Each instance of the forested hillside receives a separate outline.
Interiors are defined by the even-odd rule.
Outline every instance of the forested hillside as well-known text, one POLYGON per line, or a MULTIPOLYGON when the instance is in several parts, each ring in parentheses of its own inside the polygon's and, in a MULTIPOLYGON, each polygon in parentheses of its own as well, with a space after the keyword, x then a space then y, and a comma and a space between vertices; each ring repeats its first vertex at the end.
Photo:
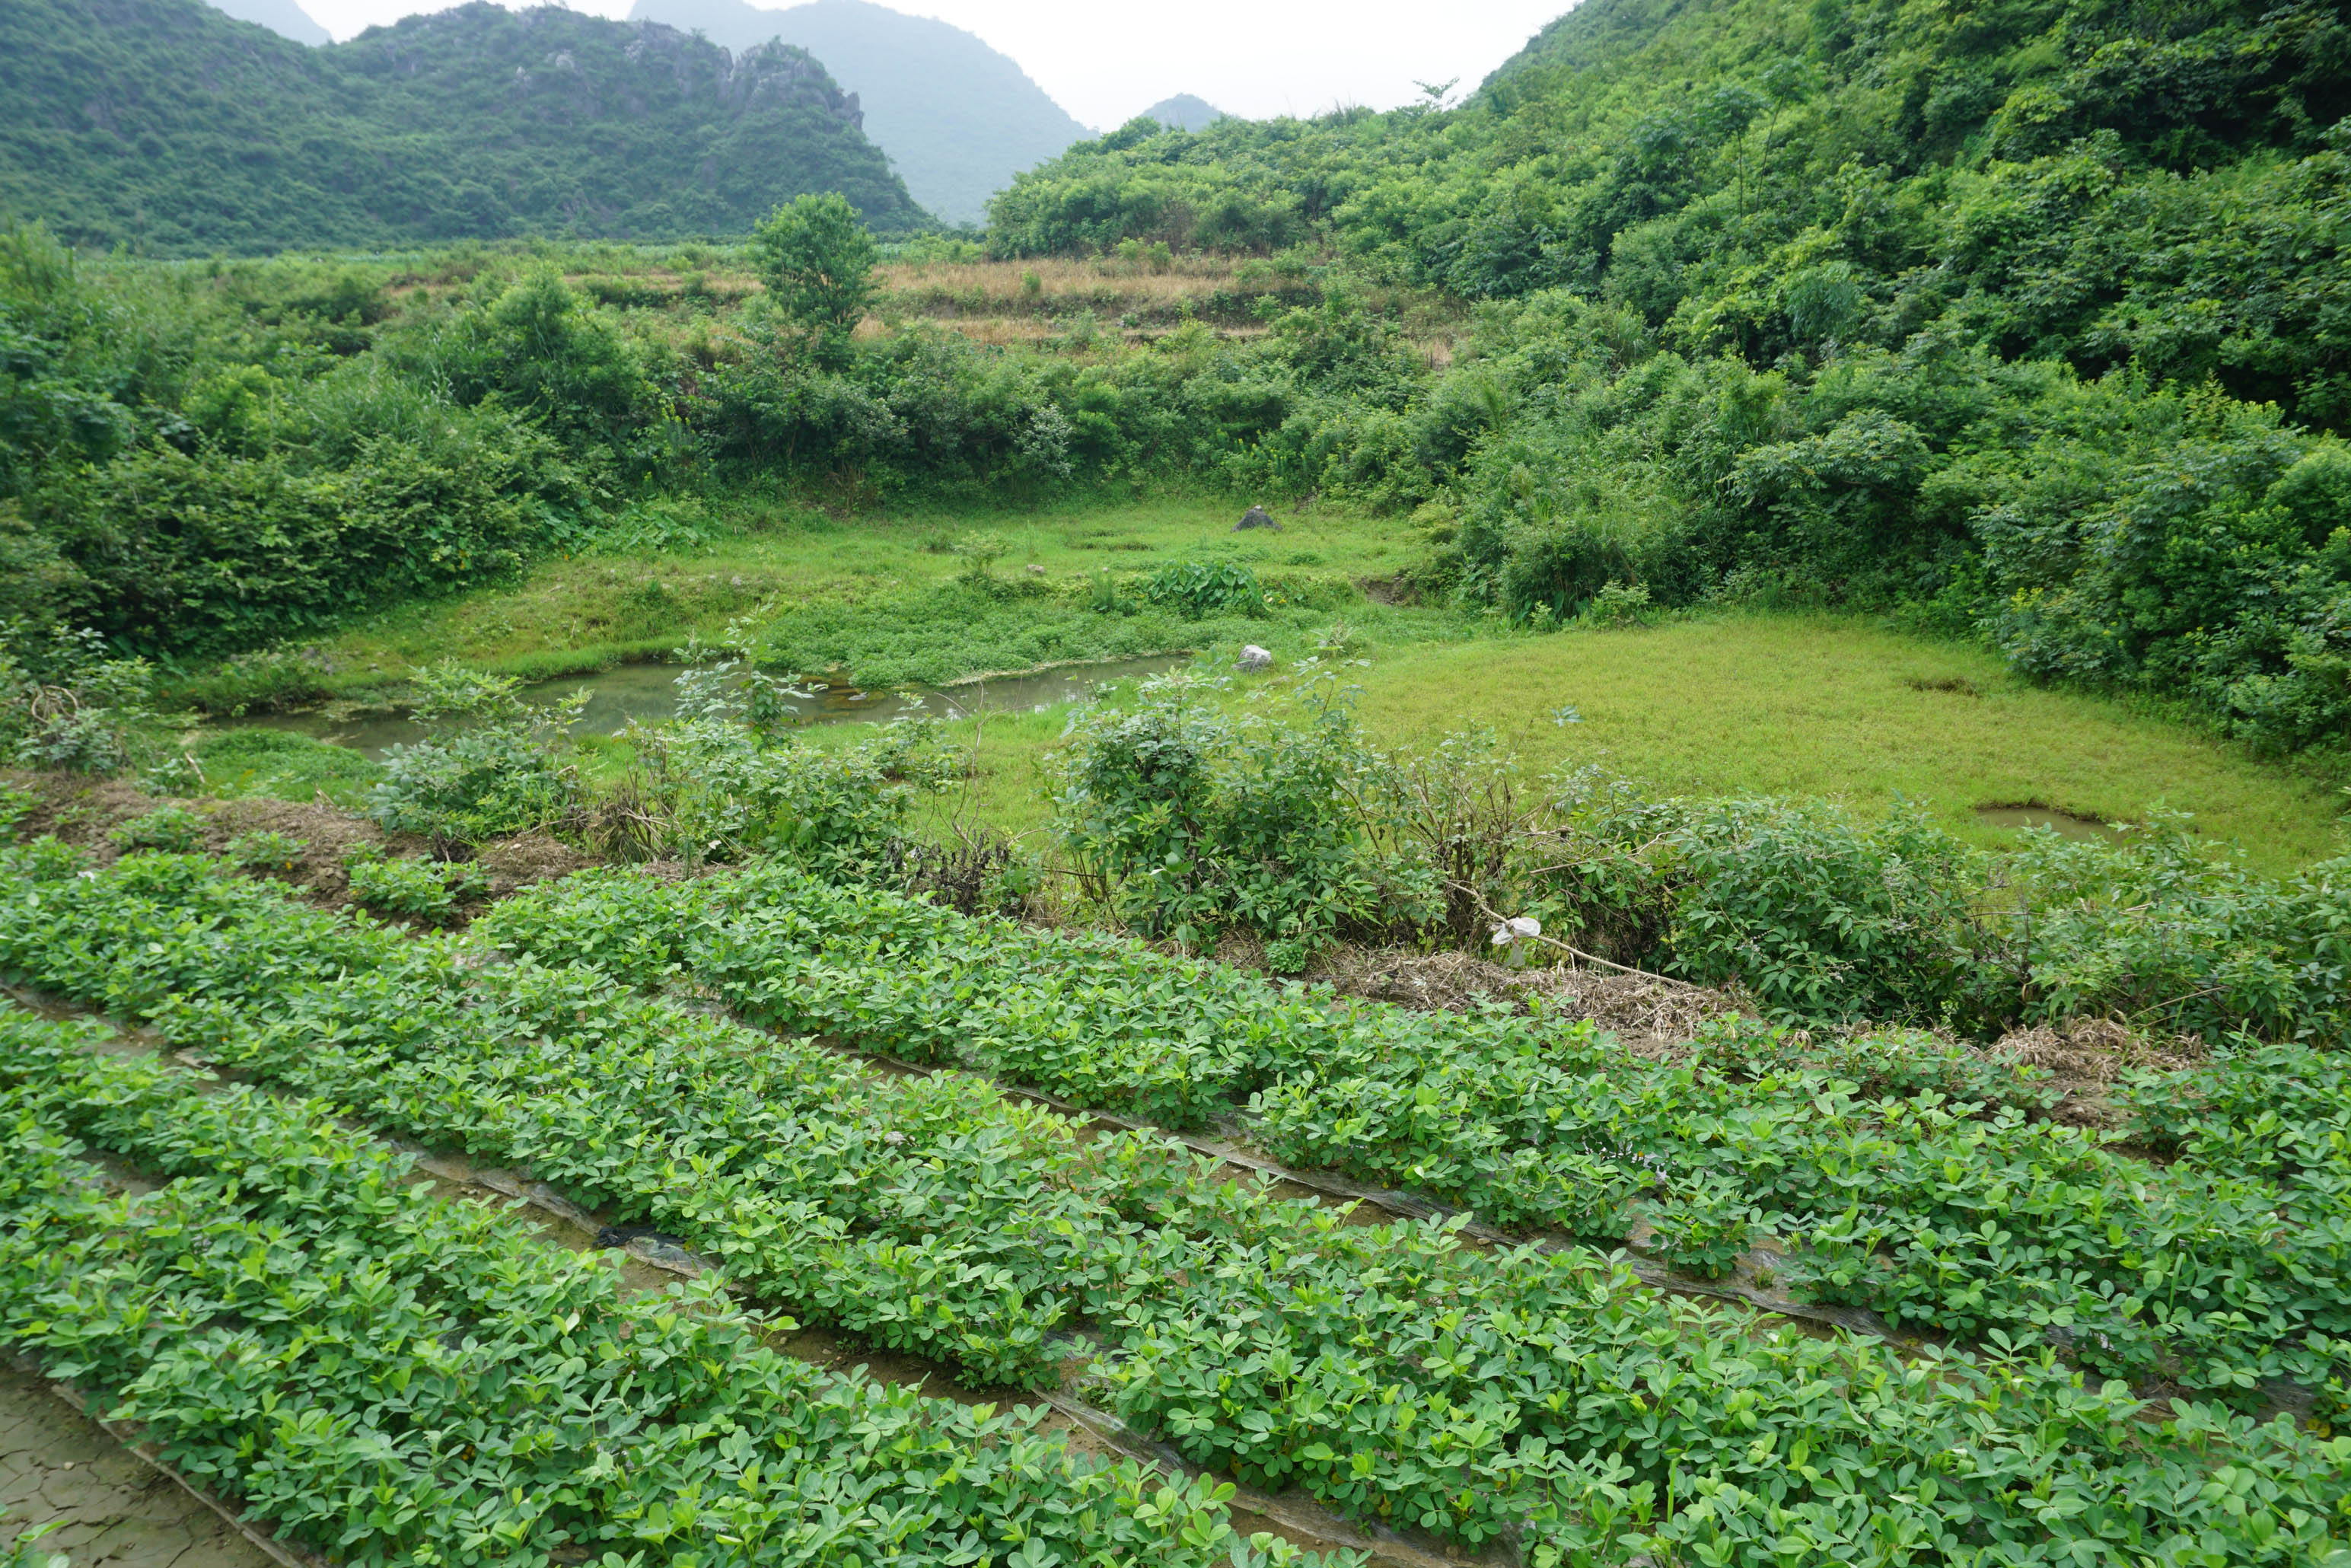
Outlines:
POLYGON ((62 237, 93 246, 126 242, 162 255, 327 246, 372 247, 525 233, 654 238, 743 232, 776 204, 801 192, 841 190, 883 230, 916 225, 924 217, 858 125, 856 111, 816 60, 791 47, 728 52, 669 28, 632 26, 550 7, 518 13, 481 2, 373 29, 349 43, 308 49, 190 0, 14 0, 0 15, 0 209, 48 222, 62 237))
POLYGON ((1427 512, 1437 583, 1522 618, 1567 616, 1612 581, 1668 602, 1724 594, 1900 607, 1918 621, 1992 640, 2023 670, 2194 697, 2240 732, 2291 747, 2336 740, 2351 713, 2351 455, 2333 434, 2351 420, 2351 33, 2333 5, 2216 3, 2154 10, 2103 1, 2002 6, 1592 0, 1558 21, 1462 107, 1104 137, 1023 178, 995 204, 991 241, 1002 255, 1075 254, 1126 242, 1334 254, 1344 273, 1483 303, 1474 349, 1441 377, 1407 365, 1376 320, 1341 334, 1316 376, 1284 380, 1279 424, 1250 463, 1304 489, 1345 487, 1427 512))
POLYGON ((886 152, 918 204, 951 224, 983 222, 988 199, 1018 172, 1058 155, 1089 132, 1027 76, 1019 64, 972 34, 935 18, 911 16, 862 0, 825 0, 778 9, 731 0, 636 0, 631 17, 698 32, 738 52, 773 39, 808 49, 864 108, 866 131, 886 152))

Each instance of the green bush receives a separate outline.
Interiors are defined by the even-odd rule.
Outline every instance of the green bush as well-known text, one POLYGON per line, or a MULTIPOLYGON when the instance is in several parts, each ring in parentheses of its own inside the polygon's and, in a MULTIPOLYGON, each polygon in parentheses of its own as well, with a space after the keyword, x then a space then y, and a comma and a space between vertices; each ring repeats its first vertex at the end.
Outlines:
POLYGON ((272 831, 259 831, 233 838, 225 847, 225 854, 233 862, 248 871, 287 872, 295 868, 308 846, 307 841, 272 831))
POLYGON ((18 824, 37 806, 39 798, 35 792, 16 785, 0 782, 0 841, 14 841, 18 824))
POLYGON ((1908 810, 1864 825, 1834 807, 1767 800, 1641 801, 1625 795, 1591 792, 1571 800, 1564 837, 1531 907, 1551 926, 1586 934, 1586 941, 1620 958, 1709 984, 1742 987, 1773 1018, 1790 1021, 1898 1020, 1981 1030, 2021 1012, 2020 975, 2001 935, 1980 917, 1975 904, 1986 882, 1987 858, 1908 810))
POLYGON ((45 636, 31 636, 23 622, 0 622, 0 754, 20 766, 105 775, 119 774, 153 756, 159 748, 152 702, 155 669, 143 659, 113 657, 96 630, 68 631, 60 624, 45 636))
POLYGON ((516 695, 519 681, 482 674, 445 661, 416 674, 416 717, 435 727, 431 739, 392 747, 382 764, 382 778, 368 796, 368 813, 388 831, 417 833, 462 844, 552 825, 577 811, 583 798, 577 769, 563 758, 570 746, 566 725, 578 713, 579 699, 543 706, 526 704, 516 695))
POLYGON ((2216 1042, 2241 1032, 2272 1039, 2337 1040, 2351 1037, 2351 861, 2335 860, 2276 880, 2249 871, 2239 856, 2200 839, 2186 817, 2162 814, 2137 830, 2120 852, 2039 833, 2006 864, 2007 899, 2024 903, 2025 1009, 2034 1018, 2119 1017, 2150 1030, 2197 1034, 2216 1042))
POLYGON ((1293 971, 1336 936, 1415 924, 1431 894, 1426 880, 1400 872, 1374 851, 1360 811, 1375 767, 1346 706, 1309 695, 1291 724, 1255 716, 1235 722, 1200 700, 1216 688, 1186 675, 1146 682, 1134 707, 1083 716, 1057 764, 1056 827, 1092 893, 1137 932, 1200 944, 1229 925, 1265 939, 1270 963, 1293 971))
POLYGON ((163 806, 118 825, 109 835, 111 841, 125 851, 152 850, 173 853, 191 853, 201 848, 208 827, 204 816, 185 807, 163 806))
POLYGON ((78 846, 68 844, 51 835, 45 835, 28 844, 0 848, 0 864, 12 873, 25 877, 36 883, 57 882, 78 875, 90 864, 89 853, 78 846))
POLYGON ((352 902, 375 912, 439 921, 450 917, 463 902, 486 896, 489 888, 486 873, 471 862, 439 862, 409 858, 389 857, 371 852, 351 858, 345 866, 352 902))
POLYGON ((629 731, 638 765, 592 821, 590 831, 603 850, 621 858, 671 857, 701 863, 772 855, 836 878, 875 874, 890 861, 916 796, 942 789, 952 772, 933 720, 901 720, 863 743, 841 749, 820 749, 794 733, 709 716, 629 731))
POLYGON ((227 653, 309 631, 361 610, 438 589, 510 576, 527 557, 563 536, 584 497, 578 481, 543 434, 495 407, 485 411, 450 410, 431 436, 371 435, 360 439, 345 465, 318 470, 284 447, 248 456, 204 447, 192 454, 167 445, 132 448, 105 465, 55 474, 27 499, 28 517, 74 562, 88 586, 75 606, 112 638, 153 651, 227 653))

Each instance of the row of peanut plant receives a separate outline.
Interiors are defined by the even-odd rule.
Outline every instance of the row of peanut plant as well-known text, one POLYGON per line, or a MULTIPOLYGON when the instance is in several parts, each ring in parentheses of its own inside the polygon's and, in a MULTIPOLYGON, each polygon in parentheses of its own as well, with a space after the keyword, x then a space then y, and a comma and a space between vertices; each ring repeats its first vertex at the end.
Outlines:
POLYGON ((186 1475, 332 1562, 390 1564, 921 1563, 1250 1565, 1290 1555, 1270 1541, 1238 1542, 1216 1490, 1075 1455, 1025 1412, 1000 1415, 819 1369, 773 1352, 723 1295, 703 1285, 628 1299, 609 1267, 528 1239, 504 1216, 413 1184, 408 1156, 350 1136, 319 1103, 281 1102, 244 1090, 207 1095, 162 1063, 87 1054, 85 1030, 0 1012, 0 1117, 11 1155, 0 1166, 0 1344, 70 1380, 186 1475), (133 1197, 109 1189, 85 1151, 123 1161, 162 1184, 133 1197))
MULTIPOLYGON (((2323 1158, 2250 1168, 2214 1156, 2210 1137, 2163 1170, 2114 1150, 2116 1135, 2038 1116, 2032 1075, 1922 1034, 1893 1032, 1845 1043, 1831 1065, 1793 1062, 1780 1036, 1757 1025, 1717 1024, 1691 1063, 1667 1066, 1633 1058, 1587 1024, 1506 1012, 1458 1019, 1378 1004, 1342 1006, 1326 988, 1272 985, 1221 966, 1171 958, 1114 937, 1035 931, 894 895, 765 869, 679 887, 624 874, 585 877, 507 903, 483 923, 484 936, 517 952, 578 956, 643 985, 684 976, 749 1018, 793 1030, 833 1035, 921 1062, 971 1064, 1071 1100, 1186 1127, 1246 1110, 1253 1139, 1276 1157, 1428 1193, 1507 1226, 1550 1225, 1593 1242, 1622 1242, 1640 1221, 1655 1252, 1701 1273, 1723 1273, 1760 1238, 1776 1242, 1775 1270, 1807 1299, 1873 1308, 1892 1322, 1979 1343, 2051 1343, 2090 1372, 2258 1403, 2294 1384, 2341 1416, 2351 1353, 2351 1195, 2323 1158)), ((2336 1059, 2309 1046, 2257 1048, 2259 1073, 2316 1083, 2336 1059)), ((2134 1104, 2200 1103, 2210 1072, 2150 1076, 2134 1104)), ((2351 1104, 2337 1076, 2291 1114, 2338 1125, 2351 1104)))
MULTIPOLYGON (((1876 1343, 1816 1340, 1754 1318, 1655 1297, 1594 1252, 1465 1249, 1445 1225, 1349 1226, 1340 1215, 1226 1182, 1160 1138, 1096 1136, 965 1079, 894 1079, 726 1022, 655 988, 687 973, 800 973, 840 909, 794 936, 757 925, 799 887, 777 873, 682 888, 643 878, 595 877, 500 908, 466 943, 419 939, 312 908, 194 858, 140 855, 88 876, 54 846, 34 846, 0 862, 0 966, 19 980, 141 1019, 254 1075, 328 1094, 374 1125, 519 1164, 612 1210, 677 1232, 778 1304, 988 1376, 1050 1382, 1059 1330, 1092 1336, 1095 1385, 1120 1412, 1204 1463, 1273 1487, 1296 1485, 1366 1518, 1423 1526, 1470 1542, 1513 1535, 1530 1562, 1696 1561, 2321 1563, 2351 1538, 2351 1439, 2182 1402, 2158 1419, 2117 1384, 2093 1389, 2049 1350, 2014 1357, 1901 1356, 1876 1343), (491 940, 545 957, 488 963, 491 940)), ((908 968, 872 939, 862 961, 776 982, 762 1013, 840 1003, 847 982, 908 968)), ((1075 943, 1070 952, 1131 967, 1179 1009, 1181 980, 1113 944, 1075 943)), ((999 965, 1027 961, 1014 928, 938 926, 945 938, 998 942, 999 965)), ((1204 997, 1210 1051, 1237 990, 1204 997)), ((1086 1016, 1114 1027, 1119 1001, 1103 979, 1086 1016)), ((1339 1019, 1311 998, 1273 997, 1300 1019, 1339 1019)), ((961 1005, 989 1019, 986 981, 961 1005)), ((1103 1059, 1144 1049, 1112 1031, 1103 1059)), ((938 913, 913 904, 890 911, 914 925, 938 913)))

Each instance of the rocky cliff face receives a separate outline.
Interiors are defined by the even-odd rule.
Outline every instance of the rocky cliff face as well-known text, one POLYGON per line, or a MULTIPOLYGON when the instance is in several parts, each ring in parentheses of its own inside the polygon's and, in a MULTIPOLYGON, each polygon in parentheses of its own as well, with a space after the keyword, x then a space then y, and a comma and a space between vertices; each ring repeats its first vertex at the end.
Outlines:
POLYGON ((867 114, 858 123, 883 147, 917 200, 949 222, 984 222, 987 199, 1018 172, 1056 155, 1091 132, 1059 107, 1015 62, 971 34, 933 18, 910 15, 863 0, 817 0, 779 9, 738 0, 635 0, 631 16, 685 28, 743 51, 776 39, 809 50, 867 114))

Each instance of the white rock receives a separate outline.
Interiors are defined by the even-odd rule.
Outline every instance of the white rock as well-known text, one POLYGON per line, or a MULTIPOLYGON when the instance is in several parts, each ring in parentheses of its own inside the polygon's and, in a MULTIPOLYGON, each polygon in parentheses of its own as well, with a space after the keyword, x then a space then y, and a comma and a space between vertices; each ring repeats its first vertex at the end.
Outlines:
POLYGON ((1244 645, 1237 666, 1243 671, 1261 670, 1270 667, 1273 662, 1273 656, 1270 651, 1254 644, 1244 645))

